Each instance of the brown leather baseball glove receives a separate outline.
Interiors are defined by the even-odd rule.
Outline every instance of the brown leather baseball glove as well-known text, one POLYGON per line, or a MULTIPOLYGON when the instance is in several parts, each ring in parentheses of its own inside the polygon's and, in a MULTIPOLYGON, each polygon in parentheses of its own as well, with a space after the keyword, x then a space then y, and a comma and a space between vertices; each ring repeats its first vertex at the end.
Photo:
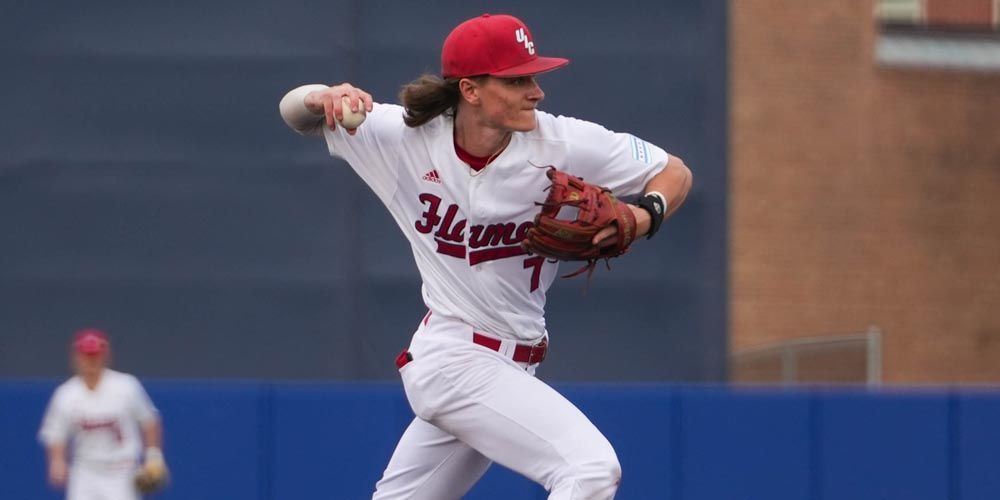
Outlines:
POLYGON ((636 236, 637 226, 635 217, 628 205, 620 201, 606 188, 588 183, 579 178, 549 167, 547 175, 551 183, 546 201, 538 204, 543 208, 535 217, 534 224, 522 242, 522 247, 530 253, 562 261, 588 261, 587 265, 563 278, 573 277, 586 271, 592 272, 598 260, 617 257, 626 253, 636 236), (600 230, 615 224, 618 228, 613 245, 601 247, 593 244, 593 238, 600 230), (575 219, 559 219, 560 213, 566 207, 576 208, 575 219))
POLYGON ((148 460, 139 468, 134 477, 134 483, 136 488, 141 494, 146 495, 157 493, 165 488, 169 480, 169 473, 165 463, 161 458, 157 460, 148 460))

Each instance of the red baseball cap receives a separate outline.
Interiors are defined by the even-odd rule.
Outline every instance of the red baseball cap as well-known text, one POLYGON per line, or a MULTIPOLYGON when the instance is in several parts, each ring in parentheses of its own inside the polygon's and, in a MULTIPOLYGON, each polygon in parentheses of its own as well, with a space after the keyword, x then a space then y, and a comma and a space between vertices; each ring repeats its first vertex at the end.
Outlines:
POLYGON ((73 344, 75 350, 79 353, 89 355, 96 355, 106 353, 109 347, 109 342, 105 333, 99 329, 93 328, 87 328, 79 331, 75 334, 73 344))
POLYGON ((524 23, 512 15, 483 15, 466 21, 455 27, 445 40, 442 50, 442 76, 446 78, 457 78, 484 75, 503 77, 514 77, 538 74, 556 69, 569 63, 566 58, 542 57, 537 54, 532 35, 524 23))

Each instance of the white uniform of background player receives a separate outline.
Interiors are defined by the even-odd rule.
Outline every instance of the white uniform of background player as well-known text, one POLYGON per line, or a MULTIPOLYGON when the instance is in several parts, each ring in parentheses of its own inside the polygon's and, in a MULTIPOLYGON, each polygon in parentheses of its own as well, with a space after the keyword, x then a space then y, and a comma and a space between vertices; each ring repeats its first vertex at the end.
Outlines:
POLYGON ((49 462, 49 480, 57 487, 66 486, 68 500, 130 500, 139 498, 133 481, 145 443, 146 447, 145 460, 162 460, 160 449, 161 432, 158 413, 139 381, 133 376, 106 368, 109 351, 107 337, 99 330, 87 329, 79 332, 73 341, 74 363, 77 374, 59 386, 53 395, 46 410, 38 437, 46 448, 49 462))
MULTIPOLYGON (((447 38, 441 55, 445 80, 424 75, 401 94, 406 107, 372 102, 370 95, 346 83, 332 88, 312 84, 289 91, 280 106, 285 122, 300 133, 324 135, 331 154, 345 159, 385 204, 409 242, 423 281, 422 294, 430 313, 421 320, 409 348, 397 361, 409 402, 417 416, 402 437, 374 494, 374 499, 457 499, 466 493, 494 461, 535 480, 550 491, 550 499, 602 499, 614 497, 621 474, 616 454, 606 438, 572 403, 532 375, 548 344, 543 312, 546 292, 557 274, 558 264, 526 253, 519 247, 549 184, 543 166, 552 165, 623 195, 655 190, 671 200, 670 210, 680 205, 690 186, 690 172, 678 158, 631 135, 614 133, 593 123, 534 110, 544 95, 532 75, 565 65, 566 59, 539 57, 528 29, 514 16, 486 15, 462 23, 447 38), (418 89, 450 88, 458 111, 435 114, 419 127, 404 123, 404 112, 421 106, 413 98, 418 89), (364 124, 348 132, 332 122, 342 117, 342 96, 356 108, 361 103, 369 112, 364 124)), ((649 231, 651 214, 634 206, 641 236, 649 231)))

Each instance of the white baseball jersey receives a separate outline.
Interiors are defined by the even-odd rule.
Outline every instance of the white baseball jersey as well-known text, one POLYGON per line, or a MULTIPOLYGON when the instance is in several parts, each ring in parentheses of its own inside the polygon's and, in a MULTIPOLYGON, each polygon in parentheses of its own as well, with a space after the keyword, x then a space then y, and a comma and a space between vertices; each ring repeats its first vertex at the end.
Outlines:
POLYGON ((340 127, 332 131, 324 127, 324 134, 331 154, 345 159, 384 203, 409 241, 423 281, 422 293, 426 305, 437 314, 459 319, 486 333, 511 340, 536 341, 546 335, 543 313, 546 292, 556 276, 558 264, 525 253, 519 246, 539 209, 535 203, 545 200, 548 181, 543 167, 550 165, 612 190, 618 196, 639 194, 651 178, 663 169, 669 158, 664 150, 628 134, 615 133, 588 121, 537 112, 538 128, 529 132, 515 132, 505 150, 481 171, 475 171, 457 157, 453 138, 454 118, 442 115, 415 129, 404 125, 402 106, 376 103, 368 118, 351 137, 340 127))
POLYGON ((64 443, 72 452, 74 463, 88 463, 102 465, 135 464, 140 456, 142 445, 140 424, 158 418, 158 413, 139 381, 132 375, 105 369, 97 386, 92 390, 87 388, 82 378, 77 376, 66 381, 57 388, 47 407, 38 438, 46 445, 64 443))

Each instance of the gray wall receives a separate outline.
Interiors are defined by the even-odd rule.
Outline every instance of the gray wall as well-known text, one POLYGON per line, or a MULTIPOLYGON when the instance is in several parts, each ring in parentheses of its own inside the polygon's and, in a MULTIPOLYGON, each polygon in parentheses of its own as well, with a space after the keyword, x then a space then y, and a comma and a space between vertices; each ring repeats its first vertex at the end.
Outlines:
POLYGON ((393 359, 422 315, 418 276, 407 244, 374 196, 343 163, 328 158, 323 143, 288 132, 276 111, 284 91, 300 83, 353 81, 383 101, 394 101, 398 86, 423 71, 437 71, 440 42, 454 24, 485 11, 513 13, 529 23, 541 52, 572 58, 569 67, 541 78, 548 111, 596 121, 612 129, 631 132, 683 157, 696 173, 696 187, 687 204, 655 240, 637 245, 632 254, 597 272, 586 291, 584 279, 559 282, 550 290, 548 319, 554 348, 540 375, 558 380, 719 380, 724 378, 726 345, 726 14, 724 1, 635 2, 613 9, 605 2, 508 2, 501 7, 466 1, 423 3, 341 1, 307 2, 77 2, 61 1, 8 4, 0 18, 0 151, 0 377, 65 375, 67 337, 78 327, 92 325, 108 329, 115 346, 117 366, 146 377, 395 378, 393 359))

